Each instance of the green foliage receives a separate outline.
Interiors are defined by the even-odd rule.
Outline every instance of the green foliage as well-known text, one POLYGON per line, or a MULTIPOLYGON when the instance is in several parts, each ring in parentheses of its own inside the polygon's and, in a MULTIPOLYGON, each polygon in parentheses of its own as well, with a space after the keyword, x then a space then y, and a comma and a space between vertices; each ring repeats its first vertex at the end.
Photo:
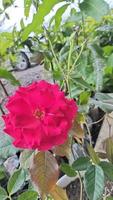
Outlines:
POLYGON ((29 15, 30 9, 32 2, 32 0, 24 0, 24 14, 27 18, 29 15))
MULTIPOLYGON (((80 11, 79 13, 73 8, 69 17, 63 25, 62 21, 62 17, 69 5, 71 5, 72 1, 66 1, 50 0, 38 1, 24 0, 24 14, 26 18, 28 18, 32 1, 35 6, 36 12, 31 23, 25 27, 23 19, 21 21, 21 29, 19 33, 14 27, 12 33, 0 33, 0 58, 1 66, 6 66, 2 64, 9 59, 13 61, 13 56, 18 52, 25 43, 29 43, 31 40, 31 52, 40 52, 43 56, 44 66, 52 75, 55 82, 59 84, 64 92, 71 98, 75 98, 79 106, 79 111, 88 113, 90 105, 99 107, 106 112, 111 112, 113 109, 112 97, 104 92, 113 92, 113 31, 112 20, 113 22, 112 12, 107 16, 109 9, 107 3, 103 0, 85 0, 79 4, 80 11), (63 3, 56 12, 50 21, 49 27, 45 29, 43 26, 45 16, 47 16, 53 7, 59 2, 63 3), (34 32, 35 36, 29 38, 30 33, 34 32)), ((85 189, 90 200, 97 200, 101 198, 104 190, 104 181, 107 179, 113 181, 113 165, 109 162, 101 162, 98 156, 95 152, 92 146, 88 146, 89 157, 80 157, 71 165, 63 163, 61 166, 61 170, 70 177, 76 176, 78 171, 85 171, 85 175, 84 179, 85 189)), ((24 200, 37 199, 37 192, 30 190, 24 192, 18 196, 18 192, 26 183, 25 170, 27 174, 30 163, 30 159, 32 156, 32 151, 24 150, 20 155, 20 167, 24 169, 18 169, 9 179, 7 186, 9 197, 13 195, 19 200, 24 200)), ((15 154, 18 150, 12 146, 12 142, 8 135, 4 135, 0 139, 0 158, 6 159, 10 156, 15 154)), ((51 168, 50 163, 55 164, 54 156, 51 163, 49 158, 45 163, 45 156, 41 168, 44 172, 43 174, 39 169, 36 182, 40 176, 40 181, 42 181, 42 174, 45 181, 45 174, 47 173, 48 186, 50 183, 50 174, 54 172, 51 168), (49 170, 45 171, 47 167, 49 170)), ((14 85, 20 85, 19 81, 7 70, 0 67, 0 78, 4 78, 10 81, 14 85)), ((112 142, 108 141, 107 156, 109 161, 113 162, 112 153, 112 142)), ((0 188, 0 200, 4 200, 7 199, 7 192, 2 188, 0 188)), ((3 0, 4 10, 14 2, 9 0, 3 0)), ((0 167, 0 180, 4 179, 5 175, 4 169, 0 167)), ((34 168, 32 168, 32 172, 33 180, 35 180, 34 172, 34 168)), ((41 189, 44 190, 44 185, 42 184, 41 189)), ((29 175, 28 173, 27 181, 29 181, 29 175)), ((39 161, 39 160, 37 159, 36 165, 39 161)), ((52 182, 51 187, 54 186, 52 182)))
POLYGON ((40 4, 38 8, 38 12, 35 14, 34 15, 32 22, 26 27, 25 28, 22 33, 21 35, 22 39, 22 41, 25 41, 28 37, 31 32, 41 33, 43 31, 42 27, 44 19, 44 18, 51 10, 55 4, 59 2, 58 0, 52 0, 54 1, 49 0, 49 1, 44 0, 42 4, 40 4))
POLYGON ((96 19, 96 20, 100 20, 103 16, 107 14, 109 10, 109 7, 107 3, 103 0, 98 0, 100 1, 96 0, 95 1, 91 0, 84 0, 83 2, 79 4, 79 6, 82 12, 86 14, 88 16, 90 16, 96 19))
POLYGON ((37 200, 38 194, 36 191, 32 191, 31 189, 31 191, 29 190, 25 192, 20 195, 19 195, 17 200, 32 200, 30 199, 34 200, 37 200))
POLYGON ((11 6, 14 1, 15 0, 2 0, 3 5, 4 9, 5 9, 10 6, 11 6))
POLYGON ((70 177, 73 177, 77 175, 77 174, 73 168, 68 164, 64 163, 62 163, 61 168, 62 171, 70 177))
POLYGON ((85 174, 84 185, 85 183, 85 189, 89 199, 93 200, 97 200, 101 198, 104 190, 104 173, 100 166, 96 165, 91 165, 93 166, 90 166, 87 170, 85 174))
POLYGON ((15 153, 19 150, 12 145, 12 141, 10 137, 8 135, 4 134, 3 133, 0 137, 0 158, 6 159, 7 158, 10 156, 15 154, 15 153))
POLYGON ((0 166, 0 180, 4 179, 6 175, 5 172, 5 170, 3 166, 0 166))
POLYGON ((7 193, 4 188, 0 187, 0 200, 6 200, 8 197, 7 193))
POLYGON ((88 157, 81 157, 79 158, 75 161, 73 162, 72 167, 74 170, 79 171, 87 170, 87 168, 91 165, 90 158, 88 157))
POLYGON ((22 185, 23 186, 25 179, 25 174, 24 170, 20 169, 14 172, 14 173, 9 179, 8 183, 7 188, 9 195, 11 195, 15 193, 20 189, 21 189, 22 185))
POLYGON ((3 78, 8 80, 14 85, 20 85, 19 81, 17 80, 16 79, 12 74, 12 73, 5 69, 4 68, 0 68, 0 78, 3 78))
POLYGON ((95 164, 99 164, 100 162, 100 160, 97 154, 94 150, 92 146, 91 145, 88 145, 87 149, 88 147, 88 152, 91 158, 93 163, 95 164))
POLYGON ((99 165, 100 165, 104 172, 105 176, 108 180, 113 181, 113 164, 110 163, 105 161, 101 161, 99 165))
POLYGON ((28 169, 30 164, 30 159, 33 154, 33 151, 27 150, 23 150, 25 151, 21 152, 20 159, 20 167, 24 169, 28 169))
POLYGON ((62 16, 65 11, 67 8, 69 4, 65 4, 67 5, 64 5, 58 9, 55 15, 52 19, 52 20, 55 19, 55 22, 54 31, 57 31, 60 27, 60 25, 62 21, 62 16))

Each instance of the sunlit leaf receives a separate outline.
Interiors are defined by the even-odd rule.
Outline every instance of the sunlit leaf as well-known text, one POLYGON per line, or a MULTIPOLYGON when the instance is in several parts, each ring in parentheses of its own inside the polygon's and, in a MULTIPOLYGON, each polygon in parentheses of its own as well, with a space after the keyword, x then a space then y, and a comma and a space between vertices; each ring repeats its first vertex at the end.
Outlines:
POLYGON ((24 192, 20 195, 19 196, 17 200, 37 200, 38 194, 36 191, 29 190, 25 192, 24 192))
POLYGON ((0 78, 3 78, 10 81, 13 85, 20 85, 19 81, 17 80, 16 79, 12 74, 12 73, 5 69, 1 68, 0 69, 0 78))
POLYGON ((30 9, 32 2, 32 0, 24 0, 24 14, 27 18, 29 15, 30 9))
POLYGON ((62 0, 51 0, 53 1, 49 0, 48 1, 46 0, 45 0, 39 5, 38 10, 36 14, 35 13, 32 21, 29 25, 27 25, 22 33, 21 38, 22 36, 22 41, 25 41, 28 37, 31 32, 34 32, 41 33, 43 29, 42 28, 44 20, 44 18, 48 13, 49 15, 49 13, 54 6, 56 4, 60 2, 62 0))
POLYGON ((96 1, 92 0, 84 0, 83 2, 79 4, 80 10, 86 14, 88 16, 90 16, 96 19, 96 20, 100 20, 104 15, 106 15, 109 10, 109 5, 103 0, 94 0, 96 1))
POLYGON ((64 5, 58 9, 55 15, 55 28, 54 26, 55 30, 56 32, 59 28, 62 21, 62 16, 65 11, 67 8, 69 4, 65 4, 67 5, 64 5))

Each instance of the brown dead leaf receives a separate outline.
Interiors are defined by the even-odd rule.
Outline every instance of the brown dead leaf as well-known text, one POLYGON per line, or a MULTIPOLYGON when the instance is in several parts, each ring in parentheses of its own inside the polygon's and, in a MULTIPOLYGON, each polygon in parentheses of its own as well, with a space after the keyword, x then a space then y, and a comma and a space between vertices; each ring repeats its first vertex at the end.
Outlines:
POLYGON ((50 193, 50 192, 54 187, 58 179, 59 175, 59 168, 56 160, 52 154, 48 151, 46 152, 39 152, 35 155, 34 156, 32 163, 30 167, 30 169, 31 179, 36 188, 40 194, 42 198, 43 199, 46 195, 50 193))
POLYGON ((82 139, 83 139, 84 135, 84 131, 82 125, 83 124, 81 124, 76 121, 74 121, 72 131, 71 129, 72 134, 75 138, 82 139))
POLYGON ((50 194, 54 200, 68 200, 68 198, 66 194, 66 191, 60 187, 56 185, 54 189, 50 192, 50 194))
POLYGON ((68 159, 71 152, 71 140, 69 136, 65 143, 54 148, 53 152, 57 155, 60 156, 66 156, 68 159))
POLYGON ((106 143, 109 138, 113 139, 113 112, 109 114, 106 114, 102 125, 99 133, 95 147, 95 151, 99 153, 99 154, 103 154, 105 157, 106 153, 106 147, 107 149, 106 144, 108 143, 106 143))
POLYGON ((109 161, 113 163, 113 138, 109 137, 111 138, 109 138, 105 141, 106 143, 106 154, 109 161))

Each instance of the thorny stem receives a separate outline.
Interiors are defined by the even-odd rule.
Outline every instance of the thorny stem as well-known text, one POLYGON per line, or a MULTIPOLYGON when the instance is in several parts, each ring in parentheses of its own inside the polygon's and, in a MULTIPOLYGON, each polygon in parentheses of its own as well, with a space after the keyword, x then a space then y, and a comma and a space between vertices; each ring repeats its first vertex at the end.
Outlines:
MULTIPOLYGON (((78 170, 78 174, 80 183, 80 200, 83 200, 83 187, 82 178, 80 172, 78 170)), ((74 160, 76 160, 73 149, 73 140, 72 138, 71 146, 71 150, 74 160)))
POLYGON ((85 29, 84 16, 82 12, 82 20, 83 30, 84 40, 86 38, 85 29))
POLYGON ((75 66, 81 55, 83 51, 86 41, 87 40, 85 40, 82 45, 80 51, 79 55, 77 57, 73 65, 72 64, 72 68, 70 70, 70 74, 72 72, 75 66))
POLYGON ((67 74, 66 81, 67 85, 70 98, 71 98, 71 92, 69 79, 70 77, 70 72, 71 62, 71 58, 73 50, 74 43, 74 39, 73 34, 70 39, 70 48, 68 58, 68 65, 67 74))
POLYGON ((0 79, 0 84, 6 96, 9 96, 7 91, 4 85, 0 79))
POLYGON ((89 137, 89 141, 91 146, 92 146, 91 133, 89 128, 87 122, 85 122, 85 126, 86 126, 89 137))
POLYGON ((79 178, 80 182, 80 188, 81 186, 80 191, 80 200, 83 200, 83 187, 82 178, 80 172, 78 171, 79 178))

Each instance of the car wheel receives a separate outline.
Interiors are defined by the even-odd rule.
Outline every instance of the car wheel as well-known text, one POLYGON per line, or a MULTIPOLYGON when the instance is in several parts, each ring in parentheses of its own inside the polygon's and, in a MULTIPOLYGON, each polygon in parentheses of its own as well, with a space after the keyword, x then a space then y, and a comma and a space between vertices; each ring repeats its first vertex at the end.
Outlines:
POLYGON ((30 67, 30 62, 28 57, 25 52, 21 51, 18 56, 17 61, 18 59, 18 63, 16 65, 16 69, 19 70, 24 70, 30 67))

